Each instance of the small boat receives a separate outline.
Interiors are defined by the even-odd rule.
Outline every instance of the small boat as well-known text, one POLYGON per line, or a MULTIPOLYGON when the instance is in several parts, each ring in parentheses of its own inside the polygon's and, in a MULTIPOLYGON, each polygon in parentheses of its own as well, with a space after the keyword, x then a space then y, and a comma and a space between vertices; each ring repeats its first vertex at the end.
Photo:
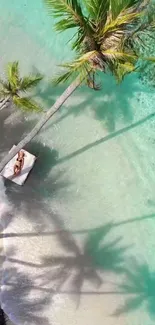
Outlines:
MULTIPOLYGON (((2 176, 6 178, 19 185, 23 185, 25 182, 29 174, 33 167, 36 160, 36 157, 27 151, 23 149, 22 150, 24 153, 24 164, 22 169, 20 173, 16 176, 14 176, 14 167, 18 154, 10 160, 1 173, 2 176)), ((16 146, 14 145, 11 149, 10 151, 12 151, 16 146)))

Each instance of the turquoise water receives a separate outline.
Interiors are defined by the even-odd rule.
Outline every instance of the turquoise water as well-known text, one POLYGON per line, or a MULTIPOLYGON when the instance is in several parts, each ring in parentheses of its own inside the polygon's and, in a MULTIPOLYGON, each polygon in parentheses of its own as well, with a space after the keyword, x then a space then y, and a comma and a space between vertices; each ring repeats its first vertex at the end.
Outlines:
MULTIPOLYGON (((6 182, 6 193, 12 205, 12 216, 5 231, 4 244, 7 260, 4 264, 2 299, 4 308, 15 324, 74 324, 78 325, 89 324, 127 325, 153 325, 155 317, 155 270, 154 253, 155 243, 154 238, 155 222, 155 176, 154 172, 155 152, 154 148, 155 138, 154 105, 155 97, 154 90, 142 84, 138 76, 133 75, 126 78, 122 85, 118 86, 110 75, 103 78, 103 89, 99 92, 93 92, 85 87, 80 88, 64 106, 54 119, 47 124, 42 132, 27 149, 39 156, 35 168, 24 187, 20 188, 6 182)), ((72 55, 67 44, 71 34, 58 35, 52 30, 53 23, 40 0, 34 2, 1 0, 0 6, 2 17, 0 25, 1 59, 0 68, 3 72, 5 63, 10 60, 19 59, 21 64, 21 72, 40 71, 47 76, 46 80, 37 90, 35 96, 48 108, 65 88, 52 89, 48 79, 59 69, 55 66, 63 60, 68 60, 72 55)), ((0 148, 1 156, 6 151, 34 126, 36 116, 14 119, 7 127, 7 112, 1 115, 5 123, 2 127, 2 142, 0 148)))

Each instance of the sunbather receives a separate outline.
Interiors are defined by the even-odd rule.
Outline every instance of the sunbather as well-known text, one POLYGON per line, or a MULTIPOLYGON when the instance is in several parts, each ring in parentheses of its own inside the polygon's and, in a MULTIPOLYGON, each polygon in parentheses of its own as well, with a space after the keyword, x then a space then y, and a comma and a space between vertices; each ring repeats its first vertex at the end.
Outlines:
POLYGON ((14 167, 14 176, 16 176, 20 174, 24 164, 24 157, 25 155, 23 151, 19 151, 18 154, 18 158, 16 160, 14 167))

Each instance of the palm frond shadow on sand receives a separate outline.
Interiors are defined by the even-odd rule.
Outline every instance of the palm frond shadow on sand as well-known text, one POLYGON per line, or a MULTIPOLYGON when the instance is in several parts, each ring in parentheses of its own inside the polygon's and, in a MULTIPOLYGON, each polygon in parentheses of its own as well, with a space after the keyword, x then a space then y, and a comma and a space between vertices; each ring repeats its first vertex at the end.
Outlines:
MULTIPOLYGON (((6 317, 6 325, 10 323, 8 319, 10 318, 15 323, 22 324, 25 322, 36 325, 43 325, 41 324, 49 325, 49 322, 46 316, 42 316, 42 312, 50 302, 50 297, 45 293, 41 296, 35 295, 34 297, 30 297, 32 287, 34 283, 34 277, 27 273, 23 272, 22 265, 17 268, 14 264, 16 260, 11 258, 16 252, 15 246, 11 246, 7 251, 7 264, 5 261, 6 257, 2 249, 0 251, 0 276, 2 280, 1 294, 0 297, 1 302, 1 306, 5 313, 10 317, 6 317), (8 261, 13 262, 8 266, 8 261)), ((0 324, 4 324, 1 321, 1 313, 0 316, 0 324)))
POLYGON ((125 279, 123 283, 119 286, 119 289, 122 293, 122 295, 128 296, 125 300, 125 304, 117 308, 113 315, 115 316, 119 316, 125 313, 136 311, 139 308, 143 306, 146 308, 150 317, 155 319, 155 271, 151 271, 147 263, 139 263, 134 258, 125 273, 125 279))
MULTIPOLYGON (((32 141, 26 148, 26 149, 37 157, 37 159, 33 169, 25 183, 24 186, 19 186, 9 181, 6 182, 6 191, 8 198, 14 207, 19 211, 20 209, 23 211, 26 218, 30 218, 32 222, 38 224, 41 229, 44 230, 45 222, 45 216, 46 214, 48 219, 50 223, 50 214, 52 214, 47 203, 48 200, 58 196, 61 197, 62 194, 64 198, 64 196, 68 194, 66 190, 70 184, 64 169, 58 170, 51 170, 58 156, 58 152, 56 150, 52 150, 47 146, 39 142, 32 141)), ((46 228, 49 229, 49 226, 46 228)))
MULTIPOLYGON (((17 259, 11 256, 8 260, 9 262, 19 266, 29 267, 38 269, 38 271, 35 275, 35 279, 31 279, 31 285, 27 284, 30 290, 34 290, 34 292, 42 292, 42 297, 45 295, 50 296, 50 304, 53 298, 56 294, 66 294, 72 297, 75 301, 78 308, 81 296, 83 293, 83 287, 89 283, 90 293, 89 290, 85 293, 92 295, 95 287, 95 295, 102 284, 106 283, 106 277, 109 273, 120 274, 124 274, 126 254, 128 247, 123 246, 121 243, 121 238, 116 238, 116 240, 108 240, 108 236, 113 228, 111 222, 97 229, 93 230, 86 238, 82 246, 79 246, 74 237, 69 231, 64 231, 56 233, 56 238, 60 246, 64 249, 64 254, 58 255, 49 255, 42 258, 39 264, 31 263, 17 259), (36 280, 39 285, 35 285, 36 280)), ((112 292, 102 292, 102 294, 120 294, 120 292, 110 291, 112 292)), ((21 292, 22 290, 22 283, 21 285, 21 292)))
POLYGON ((9 106, 4 109, 4 110, 0 111, 0 140, 1 138, 0 145, 0 158, 3 158, 5 154, 6 153, 10 150, 13 145, 19 142, 19 138, 20 139, 30 131, 33 127, 36 121, 32 120, 26 120, 25 118, 25 114, 19 110, 15 111, 9 104, 9 106))
POLYGON ((10 319, 16 323, 21 324, 25 322, 36 325, 50 325, 49 319, 45 316, 46 314, 46 309, 50 302, 50 295, 43 293, 45 294, 41 296, 35 295, 34 297, 30 297, 31 289, 33 282, 29 275, 21 271, 13 266, 14 267, 9 267, 4 270, 7 275, 3 284, 3 289, 1 293, 2 306, 5 312, 10 318, 10 319))
MULTIPOLYGON (((45 257, 42 259, 43 267, 50 267, 50 272, 46 274, 46 285, 48 281, 48 286, 50 286, 54 283, 61 283, 61 291, 67 284, 67 292, 74 294, 75 299, 78 307, 80 300, 80 296, 82 293, 82 288, 85 282, 85 281, 98 288, 103 282, 103 275, 110 272, 117 273, 123 273, 124 269, 124 264, 125 254, 128 247, 122 246, 120 237, 115 240, 108 241, 107 237, 112 227, 111 223, 104 226, 92 232, 86 239, 82 248, 79 247, 72 236, 73 241, 68 240, 68 232, 58 235, 57 238, 65 250, 70 251, 71 255, 55 256, 54 255, 45 257)), ((60 291, 60 287, 58 284, 58 291, 60 291)))

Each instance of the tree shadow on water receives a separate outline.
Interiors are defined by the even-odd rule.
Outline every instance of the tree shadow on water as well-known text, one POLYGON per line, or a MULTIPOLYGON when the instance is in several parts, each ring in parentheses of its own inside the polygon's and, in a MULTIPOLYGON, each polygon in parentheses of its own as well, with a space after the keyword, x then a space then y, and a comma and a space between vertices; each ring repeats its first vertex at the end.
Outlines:
POLYGON ((61 158, 56 161, 56 164, 61 164, 87 151, 88 150, 92 149, 92 148, 104 143, 112 139, 132 130, 142 125, 150 120, 154 119, 155 115, 155 113, 150 113, 152 114, 149 114, 145 117, 130 125, 123 128, 119 129, 116 131, 109 134, 108 135, 101 138, 100 139, 88 144, 81 148, 61 158))
MULTIPOLYGON (((80 114, 86 111, 87 109, 92 111, 95 118, 101 122, 103 121, 109 132, 115 131, 116 125, 120 120, 126 123, 131 123, 133 119, 133 113, 130 101, 134 94, 142 91, 142 88, 135 75, 128 76, 120 85, 117 84, 113 76, 108 74, 104 75, 100 75, 99 77, 101 80, 102 87, 100 91, 95 91, 85 86, 78 88, 73 96, 71 107, 67 108, 67 111, 62 107, 63 114, 54 121, 54 125, 58 123, 62 120, 70 115, 78 116, 80 114), (74 97, 77 98, 74 102, 74 97)), ((52 106, 57 98, 63 93, 66 87, 60 85, 56 87, 52 87, 51 81, 45 81, 37 86, 34 96, 40 98, 43 104, 48 108, 52 106)), ((46 126, 46 128, 51 127, 51 123, 50 126, 46 126)), ((36 69, 34 66, 33 68, 35 71, 36 69)))
MULTIPOLYGON (((65 118, 71 115, 77 116, 87 110, 92 111, 94 118, 104 123, 107 128, 109 132, 113 132, 117 129, 117 125, 120 121, 124 123, 131 124, 133 120, 134 116, 131 100, 133 97, 137 97, 137 105, 139 105, 139 94, 144 91, 147 92, 152 93, 152 90, 147 87, 144 88, 142 84, 138 80, 138 74, 132 74, 126 77, 121 84, 117 84, 114 77, 109 74, 103 75, 100 74, 99 77, 101 80, 102 87, 100 91, 95 91, 85 86, 78 88, 72 97, 73 99, 71 103, 67 109, 63 106, 61 110, 62 114, 58 117, 58 113, 56 120, 49 125, 45 126, 46 129, 52 126, 52 124, 56 124, 60 122, 65 118), (74 100, 75 96, 76 100, 74 100)), ((48 108, 52 106, 56 100, 64 91, 67 88, 61 85, 53 87, 50 80, 46 81, 46 80, 37 86, 34 96, 40 98, 44 105, 48 108)), ((34 66, 34 71, 40 72, 34 66)))
MULTIPOLYGON (((119 122, 127 123, 128 124, 132 123, 134 117, 132 105, 131 100, 135 95, 141 93, 144 89, 140 83, 135 75, 131 75, 127 77, 122 83, 123 84, 118 85, 115 80, 112 76, 107 74, 101 78, 102 87, 100 91, 96 91, 92 90, 85 86, 82 87, 77 90, 74 96, 76 96, 78 100, 72 102, 71 107, 53 122, 55 125, 65 118, 70 115, 78 116, 78 115, 87 111, 92 111, 94 118, 103 123, 109 132, 114 132, 119 122)), ((44 98, 51 92, 51 88, 47 84, 47 92, 45 89, 40 95, 44 102, 44 98)), ((56 90, 57 96, 62 93, 64 89, 60 86, 59 90, 56 90)), ((137 95, 136 98, 138 103, 139 96, 137 95)), ((152 90, 147 89, 147 92, 150 91, 152 90)), ((52 126, 50 124, 47 128, 52 126)))
POLYGON ((109 75, 105 75, 107 76, 101 79, 103 84, 100 92, 94 96, 94 101, 92 101, 92 109, 97 120, 103 121, 109 132, 115 131, 117 123, 122 120, 125 123, 131 123, 133 119, 133 114, 132 107, 130 102, 131 98, 135 93, 139 91, 139 85, 137 84, 135 76, 130 76, 125 79, 122 84, 118 85, 113 77, 109 75))
POLYGON ((146 263, 141 264, 139 263, 134 259, 132 263, 128 269, 126 271, 126 276, 124 282, 119 286, 119 290, 125 295, 129 295, 129 297, 125 299, 125 302, 123 306, 121 306, 115 311, 114 316, 119 316, 125 313, 134 311, 140 307, 144 305, 146 308, 151 318, 155 318, 155 271, 151 271, 146 263))

